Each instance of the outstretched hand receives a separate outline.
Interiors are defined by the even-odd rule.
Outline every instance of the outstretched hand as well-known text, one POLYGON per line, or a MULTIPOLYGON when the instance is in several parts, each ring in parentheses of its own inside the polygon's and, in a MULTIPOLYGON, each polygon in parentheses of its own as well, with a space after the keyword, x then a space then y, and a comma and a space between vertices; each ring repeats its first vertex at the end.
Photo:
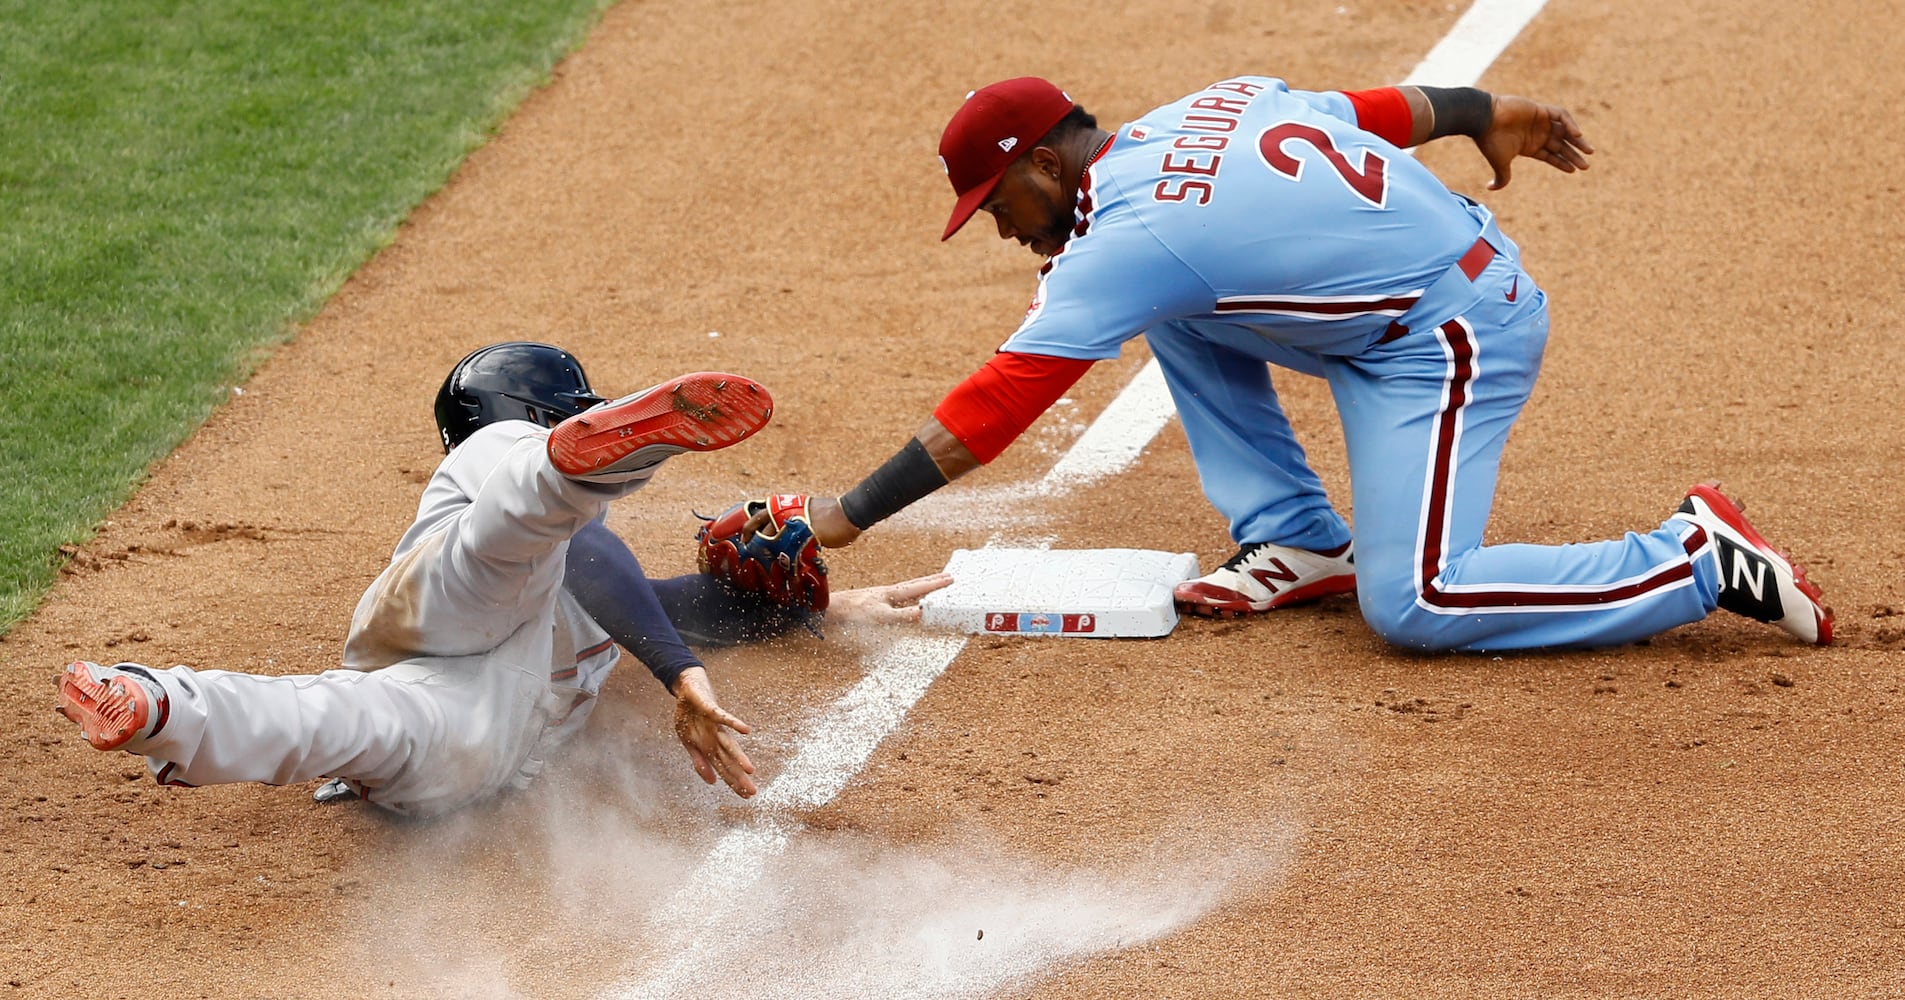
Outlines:
POLYGON ((740 797, 750 797, 758 791, 752 779, 754 767, 728 730, 745 735, 752 731, 748 725, 720 707, 715 698, 705 668, 692 667, 679 674, 675 690, 674 730, 690 757, 696 772, 705 783, 713 784, 718 777, 740 797))
POLYGON ((950 585, 953 581, 952 575, 943 572, 883 586, 861 588, 834 593, 827 615, 829 621, 847 624, 885 624, 918 622, 922 614, 916 602, 925 595, 950 585))
POLYGON ((1585 137, 1567 109, 1512 95, 1495 95, 1492 120, 1487 130, 1475 141, 1494 171, 1494 177, 1487 189, 1498 190, 1509 184, 1513 162, 1518 156, 1536 159, 1567 173, 1589 169, 1587 154, 1594 153, 1594 147, 1585 137))

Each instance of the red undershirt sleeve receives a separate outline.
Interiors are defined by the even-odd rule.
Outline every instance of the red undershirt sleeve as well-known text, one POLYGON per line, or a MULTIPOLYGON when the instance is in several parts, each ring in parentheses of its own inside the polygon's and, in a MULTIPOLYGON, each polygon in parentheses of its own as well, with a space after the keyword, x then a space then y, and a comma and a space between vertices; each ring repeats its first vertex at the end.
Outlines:
POLYGON ((982 463, 989 463, 1081 378, 1093 361, 1002 351, 949 393, 934 411, 934 417, 982 463))
POLYGON ((1406 98, 1398 88, 1386 87, 1367 90, 1341 92, 1350 100, 1356 111, 1358 126, 1399 147, 1407 147, 1413 128, 1413 117, 1406 98))

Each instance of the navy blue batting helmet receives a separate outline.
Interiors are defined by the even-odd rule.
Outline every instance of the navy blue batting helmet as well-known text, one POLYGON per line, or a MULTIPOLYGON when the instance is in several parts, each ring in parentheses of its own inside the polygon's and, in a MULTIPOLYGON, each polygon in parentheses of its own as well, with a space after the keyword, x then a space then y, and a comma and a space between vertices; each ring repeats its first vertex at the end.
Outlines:
POLYGON ((494 344, 471 352, 450 371, 435 401, 435 416, 446 453, 483 426, 501 420, 527 420, 548 428, 603 401, 590 387, 580 363, 568 352, 547 344, 519 341, 494 344))

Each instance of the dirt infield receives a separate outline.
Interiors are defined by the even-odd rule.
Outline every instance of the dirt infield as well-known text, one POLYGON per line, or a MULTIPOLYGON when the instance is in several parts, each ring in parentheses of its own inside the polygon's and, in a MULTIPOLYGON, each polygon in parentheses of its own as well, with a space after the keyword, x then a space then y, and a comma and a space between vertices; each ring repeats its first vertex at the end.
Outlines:
MULTIPOLYGON (((879 994, 881 956, 958 970, 957 989, 1026 997, 1511 996, 1905 996, 1904 786, 1905 610, 1900 236, 1905 218, 1881 102, 1905 15, 1896 5, 1552 0, 1482 84, 1568 104, 1601 150, 1590 173, 1568 178, 1526 162, 1508 190, 1486 195, 1554 302, 1545 378, 1507 451, 1490 539, 1561 543, 1656 525, 1692 481, 1720 477, 1824 588, 1839 617, 1837 647, 1804 649, 1769 627, 1722 615, 1630 648, 1518 657, 1412 656, 1384 647, 1342 600, 1243 623, 1186 622, 1161 642, 974 641, 835 802, 808 813, 778 877, 745 903, 758 918, 709 936, 705 996, 879 994), (917 918, 931 931, 892 940, 889 926, 917 918)), ((537 787, 457 820, 420 826, 310 800, 311 786, 158 789, 132 756, 91 752, 51 710, 53 673, 73 657, 304 673, 335 665, 354 600, 383 564, 437 458, 429 402, 447 367, 474 345, 527 337, 569 346, 608 392, 701 367, 747 372, 774 389, 776 423, 743 448, 679 460, 610 518, 654 573, 687 571, 694 518, 751 492, 842 489, 905 440, 944 393, 1004 340, 1030 294, 1036 259, 979 231, 937 243, 949 199, 933 145, 964 90, 1010 74, 1046 74, 1111 123, 1232 73, 1267 72, 1312 89, 1393 83, 1458 16, 1440 2, 1050 3, 1020 23, 981 3, 721 5, 651 0, 615 7, 587 44, 340 295, 116 515, 36 615, 0 642, 6 830, 0 837, 0 997, 590 997, 662 960, 650 917, 746 806, 698 785, 666 728, 666 695, 632 662, 617 673, 586 740, 537 787)), ((992 490, 1038 477, 1144 361, 1139 349, 1101 366, 1000 461, 833 557, 835 579, 851 586, 930 570, 998 529, 992 490)), ((1173 428, 1126 474, 1087 495, 1021 511, 1013 529, 1070 545, 1194 550, 1207 567, 1232 549, 1173 428)), ((770 780, 802 725, 858 676, 863 635, 722 652, 709 660, 724 702, 758 727, 750 752, 770 780)), ((1323 385, 1284 375, 1279 390, 1327 484, 1347 497, 1340 439, 1323 385)), ((1482 197, 1487 170, 1471 151, 1444 143, 1423 157, 1456 187, 1482 197)))

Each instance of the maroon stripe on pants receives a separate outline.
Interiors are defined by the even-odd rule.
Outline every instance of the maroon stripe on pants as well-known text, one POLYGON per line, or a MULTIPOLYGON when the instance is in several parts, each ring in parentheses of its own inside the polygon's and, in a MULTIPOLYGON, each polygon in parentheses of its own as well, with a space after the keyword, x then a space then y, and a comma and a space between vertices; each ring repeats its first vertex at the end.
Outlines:
POLYGON ((1465 321, 1458 317, 1437 328, 1448 348, 1450 370, 1445 404, 1435 419, 1435 448, 1423 534, 1419 593, 1424 602, 1436 607, 1467 609, 1599 605, 1628 600, 1693 576, 1690 556, 1708 543, 1704 530, 1696 526, 1682 543, 1690 561, 1673 563, 1640 580, 1622 585, 1585 586, 1577 590, 1543 591, 1504 589, 1450 593, 1436 587, 1447 540, 1443 532, 1449 505, 1453 503, 1454 475, 1459 438, 1460 411, 1470 400, 1474 372, 1475 334, 1465 321))
POLYGON ((1436 419, 1435 443, 1420 569, 1421 592, 1426 596, 1434 591, 1432 581, 1439 574, 1445 540, 1443 533, 1448 507, 1452 499, 1460 411, 1468 401, 1469 384, 1473 377, 1473 342, 1463 321, 1459 317, 1442 325, 1439 330, 1450 353, 1450 375, 1446 384, 1447 398, 1436 419))

